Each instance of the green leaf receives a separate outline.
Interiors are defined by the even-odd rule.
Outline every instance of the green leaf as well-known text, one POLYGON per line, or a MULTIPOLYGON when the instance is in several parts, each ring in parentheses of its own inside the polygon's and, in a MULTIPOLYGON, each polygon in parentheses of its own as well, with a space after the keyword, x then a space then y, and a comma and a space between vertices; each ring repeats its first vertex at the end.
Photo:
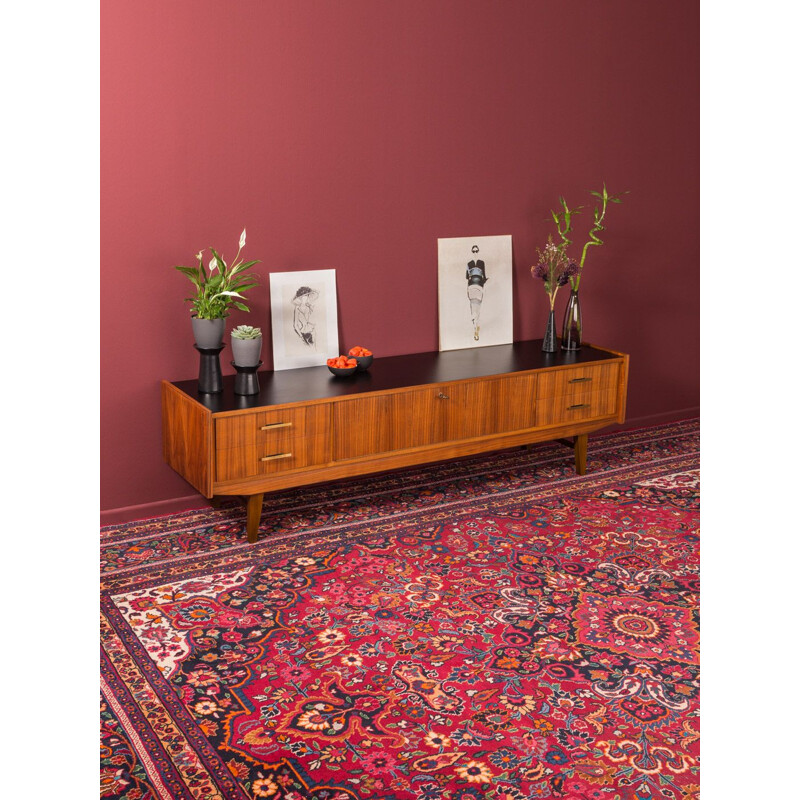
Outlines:
POLYGON ((249 290, 249 289, 254 288, 258 284, 231 284, 230 288, 235 291, 242 293, 249 290))
POLYGON ((187 276, 199 289, 200 286, 200 278, 198 270, 196 268, 180 266, 176 266, 175 269, 187 276))
POLYGON ((232 305, 236 308, 243 311, 248 312, 250 311, 249 307, 242 303, 237 301, 232 301, 232 305))

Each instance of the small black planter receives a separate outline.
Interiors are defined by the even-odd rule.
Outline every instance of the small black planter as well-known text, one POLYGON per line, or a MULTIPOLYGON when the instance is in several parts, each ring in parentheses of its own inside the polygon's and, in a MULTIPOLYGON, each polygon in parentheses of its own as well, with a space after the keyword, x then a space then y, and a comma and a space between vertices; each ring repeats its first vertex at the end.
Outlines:
POLYGON ((222 374, 219 359, 219 354, 225 346, 224 344, 213 348, 203 348, 195 344, 194 346, 200 353, 200 366, 198 384, 198 388, 201 393, 208 394, 213 394, 222 392, 222 374))
POLYGON ((234 386, 234 393, 237 395, 254 395, 259 393, 260 389, 257 372, 258 368, 263 364, 262 360, 251 366, 241 366, 232 361, 231 363, 235 368, 237 373, 234 386))

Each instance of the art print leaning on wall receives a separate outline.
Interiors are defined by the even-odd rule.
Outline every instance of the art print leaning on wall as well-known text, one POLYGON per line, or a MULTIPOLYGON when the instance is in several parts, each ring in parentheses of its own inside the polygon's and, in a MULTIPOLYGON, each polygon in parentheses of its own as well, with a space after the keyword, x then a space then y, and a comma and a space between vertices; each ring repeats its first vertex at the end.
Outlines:
POLYGON ((324 365, 327 359, 335 357, 339 351, 335 269, 278 273, 270 273, 270 287, 274 370, 279 370, 324 365))
POLYGON ((438 238, 439 351, 512 343, 513 339, 512 294, 512 243, 510 235, 499 236, 438 238))

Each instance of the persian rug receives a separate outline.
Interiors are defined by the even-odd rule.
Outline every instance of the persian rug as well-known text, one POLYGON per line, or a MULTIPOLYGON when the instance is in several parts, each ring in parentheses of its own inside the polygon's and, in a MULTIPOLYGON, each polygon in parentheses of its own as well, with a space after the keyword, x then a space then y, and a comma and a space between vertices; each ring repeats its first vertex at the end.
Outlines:
POLYGON ((585 800, 673 800, 699 797, 699 423, 694 420, 590 438, 587 476, 574 475, 571 449, 552 443, 269 496, 257 545, 247 544, 244 508, 233 504, 104 528, 101 533, 101 796, 105 798, 255 798, 333 800, 517 800, 552 797, 585 800))

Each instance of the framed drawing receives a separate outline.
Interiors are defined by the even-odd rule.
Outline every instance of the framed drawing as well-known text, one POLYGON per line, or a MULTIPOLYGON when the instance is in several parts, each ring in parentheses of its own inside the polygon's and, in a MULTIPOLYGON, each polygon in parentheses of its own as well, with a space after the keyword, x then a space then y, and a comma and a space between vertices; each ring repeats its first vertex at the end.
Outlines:
POLYGON ((337 356, 339 348, 338 335, 335 269, 279 273, 270 273, 271 315, 274 370, 279 370, 324 365, 327 359, 337 356))
POLYGON ((508 235, 497 236, 446 238, 438 238, 438 297, 439 319, 439 350, 451 350, 511 343, 513 339, 512 296, 512 237, 508 235))

